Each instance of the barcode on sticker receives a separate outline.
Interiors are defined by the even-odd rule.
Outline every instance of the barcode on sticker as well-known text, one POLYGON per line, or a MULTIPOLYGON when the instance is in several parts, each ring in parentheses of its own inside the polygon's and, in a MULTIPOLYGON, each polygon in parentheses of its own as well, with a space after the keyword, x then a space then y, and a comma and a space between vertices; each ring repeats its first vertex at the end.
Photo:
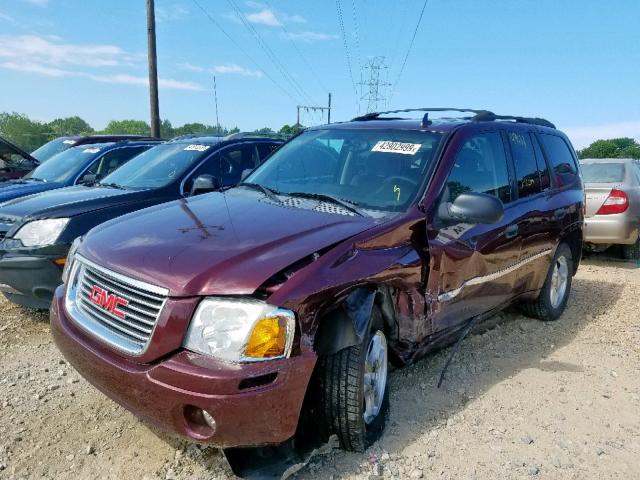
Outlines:
POLYGON ((402 142, 386 141, 378 141, 372 149, 373 152, 396 153, 400 154, 415 155, 419 150, 422 144, 406 143, 402 142))
POLYGON ((203 152, 209 149, 211 147, 207 145, 203 145, 191 144, 184 149, 184 151, 194 151, 203 152))

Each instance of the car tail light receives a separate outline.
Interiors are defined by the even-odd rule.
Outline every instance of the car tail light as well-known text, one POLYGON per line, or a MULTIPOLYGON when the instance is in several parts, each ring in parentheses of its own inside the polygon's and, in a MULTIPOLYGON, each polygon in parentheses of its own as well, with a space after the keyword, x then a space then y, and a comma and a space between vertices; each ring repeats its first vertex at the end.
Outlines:
POLYGON ((624 191, 613 188, 608 197, 599 209, 596 214, 598 215, 617 214, 625 212, 629 206, 629 200, 627 195, 624 191))

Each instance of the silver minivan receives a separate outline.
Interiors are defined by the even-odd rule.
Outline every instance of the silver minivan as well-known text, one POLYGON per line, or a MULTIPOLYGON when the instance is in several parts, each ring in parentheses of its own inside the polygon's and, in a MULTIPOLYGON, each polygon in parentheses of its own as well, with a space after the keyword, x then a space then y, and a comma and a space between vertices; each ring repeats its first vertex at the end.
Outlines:
POLYGON ((585 232, 586 248, 595 251, 601 251, 612 245, 621 245, 624 257, 628 259, 640 259, 640 242, 639 238, 640 224, 640 160, 613 158, 611 159, 584 159, 580 161, 582 170, 586 197, 585 232))

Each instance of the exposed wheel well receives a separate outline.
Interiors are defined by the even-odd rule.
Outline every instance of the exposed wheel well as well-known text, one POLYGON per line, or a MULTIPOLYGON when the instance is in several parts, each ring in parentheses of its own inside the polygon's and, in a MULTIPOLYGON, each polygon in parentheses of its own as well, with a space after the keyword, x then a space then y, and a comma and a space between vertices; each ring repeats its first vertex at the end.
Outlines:
POLYGON ((564 235, 561 241, 566 242, 571 250, 573 261, 573 275, 575 275, 577 271, 582 255, 584 242, 582 228, 575 228, 564 235))

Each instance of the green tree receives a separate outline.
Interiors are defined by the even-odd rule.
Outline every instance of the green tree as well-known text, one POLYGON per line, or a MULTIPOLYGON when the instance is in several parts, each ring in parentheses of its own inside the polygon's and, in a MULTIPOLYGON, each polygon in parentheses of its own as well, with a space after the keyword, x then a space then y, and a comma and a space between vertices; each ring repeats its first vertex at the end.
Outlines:
POLYGON ((128 120, 112 120, 106 127, 103 132, 106 134, 120 134, 141 135, 145 135, 147 136, 151 134, 151 128, 147 122, 140 120, 126 119, 128 120))
POLYGON ((306 128, 302 125, 297 123, 292 125, 285 124, 278 132, 284 134, 289 135, 293 135, 297 134, 306 128))
POLYGON ((586 158, 631 158, 640 159, 640 144, 634 139, 625 137, 606 140, 598 140, 594 142, 589 146, 578 152, 581 159, 586 158))
POLYGON ((13 113, 4 112, 0 114, 0 136, 17 145, 27 152, 33 151, 54 137, 49 133, 46 125, 40 122, 31 120, 25 115, 13 112, 13 113))
POLYGON ((72 116, 74 117, 59 118, 55 119, 47 124, 48 131, 56 137, 70 135, 93 134, 94 130, 87 122, 78 116, 72 116))
POLYGON ((160 134, 161 138, 166 139, 170 139, 176 136, 175 130, 172 125, 170 121, 168 119, 164 119, 161 123, 160 128, 160 134))
POLYGON ((271 134, 275 133, 271 128, 267 127, 265 127, 261 128, 256 130, 255 129, 253 133, 264 134, 271 134))

